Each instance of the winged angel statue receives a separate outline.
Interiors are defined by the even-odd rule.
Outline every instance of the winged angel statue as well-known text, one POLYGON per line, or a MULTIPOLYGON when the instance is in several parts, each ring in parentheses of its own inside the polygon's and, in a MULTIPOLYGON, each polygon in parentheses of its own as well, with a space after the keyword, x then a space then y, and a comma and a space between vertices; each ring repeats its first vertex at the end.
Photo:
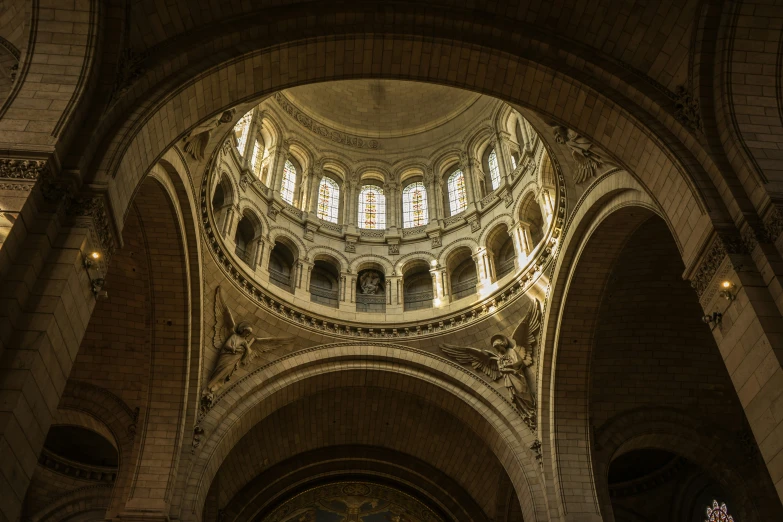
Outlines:
POLYGON ((223 301, 220 286, 216 289, 214 306, 215 320, 213 339, 213 344, 219 351, 218 359, 202 395, 202 408, 208 410, 213 404, 217 393, 231 378, 234 373, 240 366, 244 367, 251 363, 258 354, 291 344, 293 338, 273 337, 254 337, 251 324, 246 321, 236 323, 231 312, 223 301), (252 349, 253 343, 259 343, 261 348, 252 349))
POLYGON ((525 422, 532 430, 536 430, 536 403, 523 369, 533 364, 533 350, 541 324, 541 312, 540 303, 536 299, 530 309, 513 334, 512 339, 500 334, 492 336, 490 340, 494 352, 477 348, 446 344, 441 344, 442 351, 462 364, 470 364, 473 368, 482 372, 495 382, 502 378, 511 400, 517 406, 525 422))

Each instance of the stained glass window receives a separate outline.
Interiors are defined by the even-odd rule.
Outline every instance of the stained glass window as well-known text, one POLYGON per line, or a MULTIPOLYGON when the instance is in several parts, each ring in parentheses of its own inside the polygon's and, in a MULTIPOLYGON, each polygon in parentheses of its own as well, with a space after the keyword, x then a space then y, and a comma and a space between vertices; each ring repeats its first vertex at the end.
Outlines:
POLYGON ((422 182, 414 182, 405 187, 402 194, 403 216, 403 227, 406 228, 421 226, 427 224, 428 218, 427 197, 426 190, 422 182))
POLYGON ((324 176, 321 180, 319 186, 319 191, 317 213, 317 218, 334 223, 338 223, 339 199, 340 190, 338 184, 331 178, 324 176))
POLYGON ((245 147, 249 131, 250 124, 252 117, 252 110, 243 116, 235 125, 234 132, 238 140, 237 149, 240 155, 244 155, 245 147))
POLYGON ((494 149, 489 153, 488 160, 488 164, 489 168, 492 187, 493 191, 497 189, 500 183, 500 174, 497 157, 495 150, 494 149))
POLYGON ((253 151, 251 159, 251 167, 256 176, 259 177, 261 172, 261 163, 263 151, 262 150, 262 146, 257 138, 254 143, 253 151))
POLYGON ((728 514, 728 510, 726 504, 724 503, 719 504, 717 500, 713 500, 712 506, 706 508, 706 517, 705 522, 735 522, 732 516, 728 514))
POLYGON ((284 167, 283 177, 281 185, 280 194, 283 200, 289 204, 293 204, 294 195, 297 173, 296 168, 290 160, 286 160, 284 167))
POLYGON ((512 169, 515 170, 518 164, 517 161, 517 154, 515 153, 514 155, 513 153, 511 157, 512 169))
POLYGON ((464 176, 462 170, 457 170, 451 174, 447 181, 449 201, 450 215, 454 215, 464 211, 467 205, 467 200, 464 176))
POLYGON ((359 195, 358 214, 358 223, 361 228, 370 229, 386 229, 386 220, 385 197, 383 191, 380 187, 373 185, 365 185, 362 189, 359 195))

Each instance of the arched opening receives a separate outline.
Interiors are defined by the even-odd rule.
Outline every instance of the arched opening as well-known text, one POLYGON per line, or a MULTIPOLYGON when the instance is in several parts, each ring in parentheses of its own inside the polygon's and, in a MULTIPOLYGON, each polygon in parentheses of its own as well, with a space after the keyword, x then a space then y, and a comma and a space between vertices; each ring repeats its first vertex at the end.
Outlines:
POLYGON ((269 277, 271 282, 275 285, 289 292, 294 292, 294 269, 296 257, 292 248, 285 242, 277 240, 270 254, 268 265, 269 277))
POLYGON ((60 457, 77 464, 81 464, 86 467, 105 468, 115 473, 119 463, 117 450, 111 442, 96 432, 79 426, 61 425, 51 426, 44 443, 44 451, 53 457, 60 457))
POLYGON ((429 265, 424 261, 416 261, 406 266, 403 272, 404 311, 411 311, 432 308, 433 304, 433 286, 432 277, 429 271, 429 265))
POLYGON ((508 232, 508 228, 505 224, 501 224, 494 230, 490 233, 487 239, 487 246, 491 260, 491 266, 494 272, 494 279, 499 280, 508 274, 514 272, 516 258, 513 240, 508 232))
POLYGON ((358 273, 355 290, 356 294, 356 312, 365 312, 384 313, 386 310, 386 287, 385 274, 383 268, 379 265, 372 264, 362 269, 358 273))
POLYGON ((496 150, 494 146, 488 145, 485 150, 482 159, 482 165, 484 174, 483 185, 485 189, 483 193, 485 195, 492 192, 498 188, 500 184, 500 171, 499 158, 496 150))
POLYGON ((447 170, 445 187, 446 189, 443 194, 444 204, 444 208, 449 209, 449 216, 453 216, 464 211, 468 203, 468 197, 465 179, 465 175, 459 166, 455 166, 447 170))
POLYGON ((713 504, 717 502, 718 516, 723 505, 728 515, 738 522, 736 506, 730 495, 718 481, 698 465, 672 452, 654 448, 642 448, 623 453, 613 459, 608 469, 608 485, 615 522, 637 522, 641 520, 651 522, 703 521, 712 522, 728 522, 728 518, 710 518, 706 510, 713 511, 713 504))
POLYGON ((339 307, 339 286, 340 276, 338 267, 334 261, 322 259, 316 259, 311 272, 309 289, 311 301, 316 303, 335 308, 339 307))
POLYGON ((519 218, 522 229, 523 241, 523 248, 526 254, 530 254, 540 242, 543 238, 545 221, 539 204, 536 200, 535 196, 531 193, 526 196, 520 207, 519 218))
POLYGON ((243 215, 238 224, 235 234, 235 253, 241 260, 251 268, 255 268, 255 260, 257 247, 256 240, 259 234, 253 219, 247 215, 243 215))
POLYGON ((232 205, 233 195, 231 184, 226 175, 222 174, 214 189, 211 202, 213 214, 218 229, 223 235, 226 227, 229 211, 232 205))
POLYGON ((449 277, 452 300, 457 300, 475 294, 478 281, 476 266, 471 251, 468 247, 460 247, 449 255, 447 262, 447 270, 449 277))

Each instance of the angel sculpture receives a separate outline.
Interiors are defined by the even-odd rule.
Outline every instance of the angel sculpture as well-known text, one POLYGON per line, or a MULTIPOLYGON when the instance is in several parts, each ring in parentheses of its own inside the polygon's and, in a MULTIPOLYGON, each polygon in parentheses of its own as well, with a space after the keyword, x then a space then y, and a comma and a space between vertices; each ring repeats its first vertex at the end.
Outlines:
POLYGON ((213 337, 213 344, 219 351, 218 359, 202 395, 202 405, 205 410, 211 407, 218 391, 229 381, 236 370, 241 366, 246 366, 259 354, 291 343, 292 338, 274 337, 255 337, 250 323, 246 321, 236 323, 232 314, 223 301, 219 285, 216 290, 214 307, 215 323, 213 337), (257 342, 262 345, 261 349, 252 349, 252 345, 257 342))
POLYGON ((558 143, 567 145, 571 152, 573 158, 577 164, 577 170, 574 181, 578 184, 584 183, 596 174, 597 168, 605 163, 601 155, 595 150, 593 150, 593 143, 579 134, 560 125, 555 125, 553 128, 554 137, 558 143))
POLYGON ((196 127, 183 138, 184 146, 184 150, 197 160, 201 160, 204 158, 207 146, 213 130, 223 124, 231 122, 236 110, 232 108, 222 113, 220 117, 209 120, 196 127))
POLYGON ((502 377, 510 398, 520 411, 524 420, 533 431, 536 426, 536 403, 529 384, 524 374, 524 368, 531 366, 533 362, 533 350, 541 324, 541 312, 539 302, 536 300, 514 333, 511 340, 500 334, 493 335, 489 341, 495 352, 469 347, 447 344, 441 344, 442 351, 462 364, 470 364, 473 368, 482 372, 495 382, 502 377))

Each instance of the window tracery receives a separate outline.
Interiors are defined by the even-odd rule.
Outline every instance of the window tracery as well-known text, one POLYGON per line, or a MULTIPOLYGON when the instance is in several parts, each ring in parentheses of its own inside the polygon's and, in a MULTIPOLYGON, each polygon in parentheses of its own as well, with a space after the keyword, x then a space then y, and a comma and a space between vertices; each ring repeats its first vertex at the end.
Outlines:
POLYGON ((449 176, 447 183, 449 201, 450 215, 452 216, 461 212, 464 211, 467 206, 467 199, 465 185, 464 175, 462 171, 458 169, 449 176))
POLYGON ((410 184, 405 187, 402 194, 403 216, 403 228, 408 228, 426 225, 428 220, 428 211, 426 190, 423 183, 419 181, 410 184))
POLYGON ((317 211, 317 217, 322 220, 334 223, 338 223, 339 209, 339 199, 340 189, 338 184, 330 177, 325 176, 321 178, 319 186, 319 191, 317 211))
POLYGON ((362 189, 359 195, 358 214, 358 223, 361 228, 370 229, 386 229, 386 219, 385 196, 383 191, 380 187, 373 185, 365 185, 362 189))
POLYGON ((719 504, 717 500, 713 500, 712 506, 706 508, 706 517, 705 522, 734 522, 733 517, 729 513, 725 503, 721 503, 719 504))
POLYGON ((500 174, 497 157, 496 151, 493 149, 489 154, 488 159, 488 163, 492 188, 493 191, 497 189, 500 183, 500 174))
POLYGON ((287 203, 293 205, 294 194, 297 174, 296 168, 290 160, 286 160, 284 167, 283 177, 280 192, 281 198, 287 203))
POLYGON ((244 115, 240 119, 234 126, 234 132, 237 139, 238 140, 237 149, 240 155, 244 156, 245 146, 247 141, 252 115, 252 110, 244 115))

